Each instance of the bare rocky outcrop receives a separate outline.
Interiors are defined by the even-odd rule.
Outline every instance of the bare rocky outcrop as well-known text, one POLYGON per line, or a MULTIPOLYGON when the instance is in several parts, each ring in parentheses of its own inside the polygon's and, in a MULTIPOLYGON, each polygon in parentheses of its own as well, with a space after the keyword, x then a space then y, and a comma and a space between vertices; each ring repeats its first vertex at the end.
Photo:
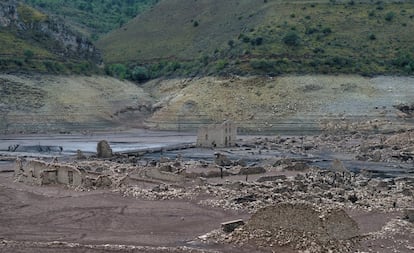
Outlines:
POLYGON ((56 20, 52 20, 51 18, 44 14, 45 18, 38 20, 28 20, 21 16, 19 9, 26 8, 27 10, 36 11, 30 7, 19 3, 13 0, 0 1, 0 27, 4 27, 17 29, 19 36, 25 36, 26 31, 30 31, 30 37, 34 32, 37 40, 43 40, 46 42, 52 39, 58 43, 44 43, 48 45, 49 49, 54 52, 65 57, 72 57, 90 60, 99 64, 103 61, 100 53, 96 47, 88 39, 73 32, 61 22, 56 20))

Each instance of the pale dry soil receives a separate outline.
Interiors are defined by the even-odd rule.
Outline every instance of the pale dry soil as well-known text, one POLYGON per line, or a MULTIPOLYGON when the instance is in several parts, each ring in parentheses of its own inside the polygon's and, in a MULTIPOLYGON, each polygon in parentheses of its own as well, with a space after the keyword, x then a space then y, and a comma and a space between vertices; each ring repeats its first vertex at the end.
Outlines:
MULTIPOLYGON (((50 244, 55 241, 66 243, 77 243, 83 245, 126 245, 133 249, 133 245, 139 247, 148 246, 148 252, 157 252, 156 247, 162 247, 174 248, 182 246, 191 246, 190 242, 198 236, 206 233, 220 226, 220 223, 237 218, 246 218, 246 214, 199 206, 195 202, 182 200, 154 201, 141 200, 133 198, 121 197, 119 193, 114 193, 107 190, 87 192, 80 192, 60 187, 46 187, 30 186, 13 182, 12 173, 0 173, 0 226, 0 252, 103 252, 98 250, 85 247, 72 248, 61 245, 47 246, 35 243, 50 244)), ((223 246, 224 252, 243 252, 242 248, 235 251, 223 246)), ((207 250, 216 246, 204 246, 203 248, 207 250)))
POLYGON ((394 128, 413 121, 409 119, 399 120, 398 111, 393 106, 402 103, 410 104, 414 102, 414 77, 402 77, 382 76, 371 78, 354 75, 313 75, 266 77, 257 76, 243 77, 201 77, 152 80, 144 84, 137 84, 108 77, 102 76, 0 75, 0 133, 82 132, 120 128, 146 127, 171 130, 196 129, 202 124, 221 121, 228 119, 235 121, 242 130, 259 132, 268 131, 293 131, 299 134, 305 131, 317 131, 328 121, 348 119, 354 121, 378 120, 391 123, 384 128, 394 128))

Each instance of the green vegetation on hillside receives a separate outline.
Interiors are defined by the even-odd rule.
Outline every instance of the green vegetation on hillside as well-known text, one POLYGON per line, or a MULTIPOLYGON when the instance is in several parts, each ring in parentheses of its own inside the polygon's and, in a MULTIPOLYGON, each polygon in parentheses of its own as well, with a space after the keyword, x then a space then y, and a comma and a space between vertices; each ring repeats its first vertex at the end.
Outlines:
POLYGON ((21 72, 23 71, 45 73, 53 73, 60 74, 71 73, 84 74, 95 73, 99 71, 97 67, 94 64, 84 60, 79 60, 63 58, 51 52, 41 45, 39 45, 30 40, 22 38, 16 35, 16 33, 4 28, 0 28, 0 71, 4 71, 13 72, 17 71, 21 72))
POLYGON ((170 75, 225 74, 256 74, 277 75, 285 73, 357 73, 366 75, 385 74, 414 74, 414 34, 411 29, 414 25, 414 1, 343 1, 327 0, 323 1, 241 0, 233 0, 221 1, 217 0, 203 1, 169 0, 160 2, 156 7, 135 19, 122 28, 112 32, 98 41, 98 45, 103 51, 106 64, 124 65, 127 78, 137 66, 144 67, 150 77, 170 75))
MULTIPOLYGON (((58 40, 51 34, 54 32, 63 34, 67 40, 80 38, 63 27, 58 28, 59 24, 55 23, 49 19, 49 16, 34 8, 18 2, 15 6, 16 13, 6 13, 4 20, 13 20, 8 27, 0 27, 0 72, 33 72, 46 73, 67 74, 71 73, 80 74, 100 73, 101 71, 90 56, 83 55, 85 50, 71 50, 63 40, 58 40), (14 21, 14 14, 19 18, 14 21), (54 31, 48 31, 49 28, 54 31)), ((0 4, 0 8, 4 8, 4 4, 0 4)))
POLYGON ((47 12, 63 19, 63 21, 85 35, 93 39, 97 39, 99 36, 112 30, 120 27, 138 14, 154 5, 159 0, 72 0, 68 1, 64 0, 23 0, 28 4, 46 11, 47 12))
POLYGON ((40 22, 46 21, 48 17, 47 15, 27 5, 21 4, 19 5, 18 6, 18 13, 23 22, 27 23, 40 22))

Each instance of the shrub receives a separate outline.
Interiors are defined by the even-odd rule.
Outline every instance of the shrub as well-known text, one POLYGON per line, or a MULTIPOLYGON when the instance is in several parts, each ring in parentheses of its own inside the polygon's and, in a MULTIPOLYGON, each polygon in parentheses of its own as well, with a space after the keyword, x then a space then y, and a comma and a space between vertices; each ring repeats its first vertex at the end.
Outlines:
POLYGON ((44 61, 43 64, 45 67, 47 72, 56 73, 58 73, 63 72, 64 68, 63 65, 57 62, 49 61, 44 61))
POLYGON ((392 21, 394 19, 395 15, 395 13, 393 12, 388 12, 385 16, 385 20, 388 21, 392 21))
POLYGON ((332 33, 332 32, 331 28, 327 27, 323 29, 322 32, 323 34, 327 35, 332 33))
POLYGON ((140 82, 148 80, 150 77, 148 69, 144 67, 140 66, 136 66, 132 71, 131 74, 131 78, 132 80, 140 82))
POLYGON ((31 60, 33 58, 34 54, 35 53, 31 50, 27 49, 25 50, 24 51, 25 61, 27 62, 31 60))
POLYGON ((262 37, 258 37, 256 38, 251 40, 251 44, 254 46, 255 45, 259 46, 263 44, 263 39, 262 37))
POLYGON ((240 34, 239 39, 243 41, 241 42, 248 43, 249 43, 251 39, 247 36, 243 34, 240 34))
POLYGON ((316 28, 306 28, 305 34, 310 35, 314 33, 316 33, 320 31, 316 28))
POLYGON ((111 65, 105 69, 106 74, 116 77, 120 79, 125 79, 127 76, 127 68, 125 65, 121 64, 113 64, 111 65))
POLYGON ((283 43, 284 43, 289 46, 299 46, 301 42, 301 39, 299 35, 295 32, 291 31, 282 38, 283 43))
POLYGON ((410 54, 406 53, 402 52, 404 53, 400 53, 398 57, 391 62, 393 65, 398 67, 402 69, 406 72, 410 72, 414 71, 414 59, 410 54))
POLYGON ((228 67, 228 62, 225 60, 218 60, 215 65, 215 69, 218 71, 219 71, 223 70, 227 65, 228 67))
POLYGON ((264 71, 264 72, 268 72, 273 71, 276 65, 277 64, 273 61, 264 59, 252 59, 250 62, 250 66, 254 69, 264 71))
POLYGON ((337 69, 347 68, 348 67, 352 67, 353 65, 353 60, 349 58, 337 56, 335 56, 325 60, 325 64, 331 67, 333 67, 337 69))
POLYGON ((376 38, 375 34, 371 34, 369 37, 370 40, 376 40, 376 38))

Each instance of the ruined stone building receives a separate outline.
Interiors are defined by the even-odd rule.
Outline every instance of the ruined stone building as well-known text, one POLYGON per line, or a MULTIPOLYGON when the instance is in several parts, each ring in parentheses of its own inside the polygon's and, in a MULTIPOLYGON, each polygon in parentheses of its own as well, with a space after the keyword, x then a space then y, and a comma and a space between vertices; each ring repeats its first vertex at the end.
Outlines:
MULTIPOLYGON (((100 188, 109 188, 114 182, 108 173, 101 173, 91 170, 86 170, 80 165, 75 165, 62 163, 52 162, 51 163, 39 160, 27 160, 17 159, 15 166, 15 177, 16 181, 30 184, 45 185, 64 185, 69 187, 100 188)), ((117 180, 117 185, 123 183, 124 177, 120 176, 117 180)), ((86 163, 83 167, 89 167, 86 163)))
POLYGON ((235 145, 237 134, 237 128, 233 122, 229 121, 226 121, 220 124, 213 124, 205 126, 200 127, 198 131, 197 146, 202 147, 230 147, 235 145))
POLYGON ((51 163, 47 163, 43 161, 35 160, 30 160, 24 163, 22 160, 18 159, 15 166, 15 176, 19 182, 33 183, 41 185, 56 184, 61 184, 76 187, 82 185, 85 175, 79 169, 73 166, 66 164, 51 163))

